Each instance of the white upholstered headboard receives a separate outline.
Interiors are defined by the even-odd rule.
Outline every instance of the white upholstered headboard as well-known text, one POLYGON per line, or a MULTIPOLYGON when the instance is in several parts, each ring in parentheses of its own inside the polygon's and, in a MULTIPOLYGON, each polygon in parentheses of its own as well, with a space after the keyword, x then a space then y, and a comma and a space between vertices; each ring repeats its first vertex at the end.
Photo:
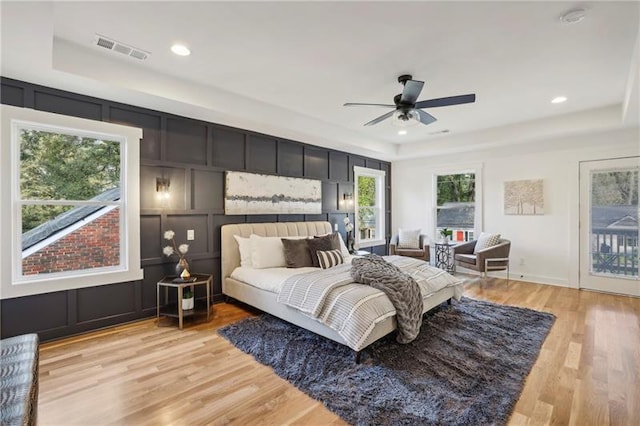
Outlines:
POLYGON ((252 223, 230 224, 221 226, 221 260, 222 288, 224 294, 225 281, 230 275, 236 267, 240 266, 240 256, 237 242, 233 237, 235 234, 243 237, 248 237, 252 234, 263 236, 278 236, 282 237, 303 236, 311 236, 332 233, 332 225, 328 222, 278 222, 276 223, 252 223))

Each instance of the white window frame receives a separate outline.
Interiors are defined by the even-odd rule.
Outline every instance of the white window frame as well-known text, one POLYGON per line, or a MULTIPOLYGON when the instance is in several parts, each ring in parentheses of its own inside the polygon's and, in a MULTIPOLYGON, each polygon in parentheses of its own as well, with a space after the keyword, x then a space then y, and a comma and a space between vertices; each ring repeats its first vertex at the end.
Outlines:
POLYGON ((433 171, 432 177, 433 211, 433 218, 432 231, 436 240, 439 236, 437 229, 438 192, 437 181, 437 177, 443 175, 464 174, 473 173, 475 178, 475 196, 474 219, 474 239, 477 239, 483 229, 483 195, 482 190, 483 186, 482 181, 483 164, 474 164, 472 165, 464 165, 448 168, 437 169, 433 171))
POLYGON ((143 271, 140 267, 139 184, 139 147, 142 134, 141 129, 11 106, 2 105, 2 143, 0 147, 0 200, 4 206, 12 206, 0 210, 0 240, 2 244, 2 254, 0 258, 0 298, 2 299, 123 282, 137 281, 143 278, 143 271), (38 275, 21 275, 22 251, 22 237, 20 190, 20 130, 25 128, 42 130, 117 141, 121 143, 121 201, 112 203, 120 208, 120 265, 38 275))
POLYGON ((372 169, 358 166, 354 166, 354 183, 355 229, 356 243, 358 247, 369 247, 382 245, 386 245, 386 212, 385 208, 386 180, 386 172, 383 170, 372 169), (372 239, 360 239, 358 219, 358 178, 361 176, 372 177, 376 179, 376 204, 379 210, 378 219, 376 223, 376 238, 372 239))

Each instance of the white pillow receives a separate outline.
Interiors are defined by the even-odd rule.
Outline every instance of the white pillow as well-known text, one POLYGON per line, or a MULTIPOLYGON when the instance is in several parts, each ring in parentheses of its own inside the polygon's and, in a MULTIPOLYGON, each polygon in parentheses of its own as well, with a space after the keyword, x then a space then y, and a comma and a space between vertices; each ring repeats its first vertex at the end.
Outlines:
POLYGON ((482 232, 478 238, 474 250, 474 254, 484 249, 494 246, 498 244, 501 236, 501 234, 494 234, 486 233, 482 232))
POLYGON ((346 259, 347 258, 351 255, 348 250, 344 241, 341 234, 337 234, 339 235, 340 249, 340 250, 342 257, 346 259))
POLYGON ((398 244, 397 248, 414 249, 420 249, 419 241, 421 229, 409 230, 399 229, 399 233, 398 244))
POLYGON ((240 263, 241 266, 252 267, 252 262, 251 255, 252 257, 250 238, 241 237, 237 235, 233 235, 238 244, 241 262, 240 263))
POLYGON ((250 235, 251 255, 251 261, 253 268, 260 269, 278 267, 286 267, 286 262, 284 252, 284 247, 281 240, 281 237, 263 237, 253 234, 250 235))

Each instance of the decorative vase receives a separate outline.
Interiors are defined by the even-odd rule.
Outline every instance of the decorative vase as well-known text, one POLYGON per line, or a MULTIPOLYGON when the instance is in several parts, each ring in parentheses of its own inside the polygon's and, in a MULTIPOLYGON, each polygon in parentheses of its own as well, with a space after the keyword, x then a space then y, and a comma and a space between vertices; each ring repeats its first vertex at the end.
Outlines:
MULTIPOLYGON (((182 275, 185 270, 186 270, 188 275, 188 273, 189 265, 185 258, 180 258, 179 262, 177 263, 175 271, 176 271, 176 275, 179 277, 186 278, 182 276, 182 275)), ((188 278, 188 277, 189 276, 185 277, 188 278)))
POLYGON ((192 295, 192 297, 185 299, 184 297, 182 300, 182 307, 183 311, 186 310, 190 310, 194 308, 194 298, 192 295))
POLYGON ((355 241, 353 237, 353 233, 352 231, 348 231, 347 234, 347 241, 346 243, 349 253, 353 253, 355 252, 355 248, 354 247, 355 241))

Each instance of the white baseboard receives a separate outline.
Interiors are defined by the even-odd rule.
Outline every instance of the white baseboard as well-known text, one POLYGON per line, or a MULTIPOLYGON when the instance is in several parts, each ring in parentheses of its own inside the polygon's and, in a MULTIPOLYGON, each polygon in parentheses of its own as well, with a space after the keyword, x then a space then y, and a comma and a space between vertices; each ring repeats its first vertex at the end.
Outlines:
MULTIPOLYGON (((510 272, 509 277, 510 280, 527 282, 539 284, 571 288, 578 288, 570 285, 568 280, 563 278, 552 277, 540 275, 533 275, 521 273, 510 272)), ((496 277, 506 279, 507 277, 506 271, 493 271, 488 273, 488 277, 496 277)), ((457 266, 457 270, 466 274, 481 276, 482 274, 476 271, 457 266)))

